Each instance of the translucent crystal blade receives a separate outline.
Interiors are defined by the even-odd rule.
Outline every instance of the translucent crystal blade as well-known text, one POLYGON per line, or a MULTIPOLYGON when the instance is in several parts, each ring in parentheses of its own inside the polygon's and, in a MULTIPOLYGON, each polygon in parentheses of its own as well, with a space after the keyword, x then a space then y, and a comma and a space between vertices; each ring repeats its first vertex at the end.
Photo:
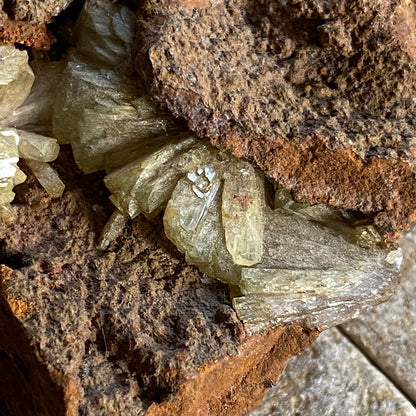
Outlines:
POLYGON ((77 163, 84 172, 88 173, 107 168, 106 160, 113 160, 113 154, 124 154, 126 163, 133 151, 136 155, 150 153, 157 150, 162 145, 169 141, 166 131, 173 127, 169 119, 153 118, 141 119, 141 114, 131 105, 126 105, 110 108, 97 107, 93 110, 88 109, 84 110, 82 119, 79 123, 79 139, 72 142, 74 154, 77 163))
POLYGON ((125 218, 118 210, 115 210, 110 218, 104 227, 104 228, 100 237, 98 245, 99 249, 103 250, 107 249, 111 242, 115 241, 122 232, 125 227, 126 223, 125 218))
POLYGON ((124 6, 116 8, 109 2, 104 2, 96 0, 92 0, 87 2, 80 16, 77 26, 78 40, 77 45, 80 52, 92 62, 100 66, 106 66, 110 67, 115 66, 131 67, 130 46, 133 40, 135 33, 135 14, 124 6))
POLYGON ((3 120, 3 124, 12 127, 27 131, 29 131, 48 136, 52 136, 52 118, 54 102, 57 90, 60 86, 61 78, 64 65, 63 61, 57 62, 45 62, 41 57, 30 62, 30 64, 35 74, 35 80, 29 95, 26 100, 7 117, 3 120))
POLYGON ((18 148, 20 157, 26 159, 30 159, 39 161, 43 162, 47 162, 54 161, 57 157, 59 153, 59 146, 56 139, 47 137, 33 133, 23 131, 19 129, 18 133, 20 138, 18 148))
POLYGON ((28 166, 32 171, 39 182, 50 196, 53 198, 58 198, 63 194, 65 186, 53 168, 46 163, 38 161, 32 160, 27 159, 26 162, 28 166))
POLYGON ((220 172, 217 172, 217 177, 212 177, 213 182, 208 191, 205 182, 200 182, 195 193, 195 187, 198 182, 196 176, 182 178, 178 183, 166 208, 163 221, 166 235, 177 247, 181 252, 185 253, 187 262, 198 266, 201 271, 231 284, 237 284, 240 279, 241 270, 239 266, 233 263, 230 255, 225 246, 225 239, 220 216, 220 172))
POLYGON ((190 137, 163 147, 163 148, 149 156, 144 156, 129 164, 113 172, 106 176, 105 181, 108 188, 112 193, 111 200, 126 216, 135 217, 141 212, 151 215, 164 206, 170 197, 172 192, 181 173, 176 163, 171 161, 189 148, 195 143, 195 139, 190 137))
MULTIPOLYGON (((234 298, 233 303, 239 317, 244 322, 247 332, 252 333, 257 332, 272 326, 297 322, 311 329, 316 327, 322 330, 338 324, 355 317, 372 307, 388 299, 392 294, 396 284, 398 283, 397 274, 390 269, 385 271, 382 276, 374 274, 357 285, 344 290, 336 290, 317 291, 313 290, 297 292, 288 291, 284 293, 260 294, 251 294, 247 296, 234 298)), ((349 271, 354 280, 361 280, 360 271, 349 271), (353 276, 358 273, 358 279, 353 276)))
POLYGON ((0 45, 0 121, 12 113, 26 98, 29 94, 34 80, 34 75, 32 70, 28 64, 28 56, 26 51, 19 50, 12 46, 6 45, 0 45))
POLYGON ((370 283, 372 280, 375 290, 377 286, 378 280, 384 278, 385 269, 381 267, 378 271, 373 268, 378 263, 372 264, 372 270, 369 269, 365 263, 355 265, 356 269, 346 265, 342 270, 298 269, 243 268, 242 273, 242 278, 240 282, 240 287, 242 294, 275 294, 280 296, 284 296, 288 293, 304 294, 313 293, 317 295, 326 295, 333 297, 343 294, 353 296, 356 288, 365 282, 370 283))
POLYGON ((136 89, 135 82, 119 75, 111 69, 98 69, 78 60, 77 56, 72 56, 72 60, 68 64, 63 74, 60 92, 56 97, 54 108, 53 121, 53 135, 57 138, 60 143, 71 143, 77 140, 79 136, 78 123, 81 119, 86 108, 93 108, 98 105, 102 105, 109 108, 127 103, 134 100, 136 93, 136 89))
POLYGON ((224 187, 222 195, 222 221, 225 232, 225 237, 227 249, 231 253, 234 263, 246 266, 251 266, 261 261, 263 252, 264 208, 265 199, 264 190, 264 180, 248 162, 235 162, 230 168, 224 181, 224 187))

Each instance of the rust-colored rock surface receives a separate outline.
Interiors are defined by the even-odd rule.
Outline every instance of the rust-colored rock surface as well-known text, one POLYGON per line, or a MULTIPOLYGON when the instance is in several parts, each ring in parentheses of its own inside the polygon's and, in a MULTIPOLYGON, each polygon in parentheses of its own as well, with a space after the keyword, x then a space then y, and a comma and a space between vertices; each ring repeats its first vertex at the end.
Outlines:
POLYGON ((223 0, 217 1, 145 0, 139 12, 137 71, 144 76, 156 100, 164 104, 177 115, 185 118, 192 130, 209 137, 216 146, 230 149, 238 156, 252 160, 272 178, 291 190, 295 198, 302 202, 327 204, 377 215, 376 221, 389 239, 415 220, 416 180, 413 172, 415 152, 416 80, 416 7, 414 2, 406 0, 337 1, 223 0), (147 65, 143 66, 143 58, 147 58, 147 65))
POLYGON ((52 35, 48 30, 46 25, 51 22, 52 18, 57 15, 70 4, 72 0, 27 0, 23 1, 17 0, 0 0, 0 42, 11 43, 20 43, 30 47, 49 50, 50 46, 54 39, 52 35))
POLYGON ((123 235, 105 253, 96 249, 96 243, 101 230, 111 211, 101 174, 81 175, 76 171, 69 151, 65 148, 55 165, 66 185, 64 197, 52 201, 33 179, 16 188, 16 221, 10 225, 0 225, 0 370, 0 408, 3 414, 15 416, 140 415, 157 416, 232 415, 237 416, 246 413, 259 403, 266 389, 278 379, 288 358, 309 346, 318 334, 295 326, 280 328, 248 338, 231 305, 227 287, 216 280, 203 276, 193 267, 186 265, 182 257, 164 236, 161 225, 153 225, 141 217, 129 224, 123 235))

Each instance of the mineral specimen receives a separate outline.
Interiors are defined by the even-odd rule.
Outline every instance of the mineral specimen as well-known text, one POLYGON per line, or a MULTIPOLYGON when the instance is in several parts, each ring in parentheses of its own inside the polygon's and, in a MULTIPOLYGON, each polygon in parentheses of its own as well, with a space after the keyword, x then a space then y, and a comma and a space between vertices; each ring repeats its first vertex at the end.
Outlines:
MULTIPOLYGON (((17 164, 20 158, 25 159, 28 166, 48 193, 53 197, 58 197, 62 195, 64 185, 55 172, 47 163, 56 159, 59 152, 59 146, 55 139, 34 133, 7 127, 11 121, 16 120, 15 116, 19 111, 19 107, 29 95, 34 79, 33 71, 29 65, 27 52, 19 50, 10 46, 0 45, 0 218, 12 219, 12 211, 9 204, 13 201, 15 195, 12 189, 25 181, 26 176, 20 169, 17 164)), ((40 102, 37 107, 44 108, 40 102)))
MULTIPOLYGON (((300 322, 307 327, 325 329, 353 317, 388 298, 398 281, 398 269, 401 260, 400 252, 390 252, 383 248, 380 235, 369 225, 352 226, 353 222, 330 208, 321 206, 309 207, 287 201, 283 206, 271 208, 265 201, 264 178, 250 165, 191 137, 178 144, 168 145, 152 155, 114 171, 106 177, 106 183, 112 194, 111 199, 124 215, 134 217, 141 212, 149 216, 165 207, 164 220, 165 233, 185 255, 187 262, 198 266, 200 270, 231 285, 238 285, 242 296, 234 297, 234 307, 250 333, 258 332, 274 324, 300 322)), ((274 199, 282 205, 282 194, 274 199)))
POLYGON ((372 223, 336 209, 319 205, 311 207, 294 202, 286 191, 278 186, 274 196, 262 173, 258 172, 249 162, 236 159, 226 151, 218 151, 208 143, 189 134, 180 135, 172 118, 159 110, 142 94, 128 64, 133 31, 124 29, 134 21, 128 9, 92 0, 87 2, 81 17, 77 47, 71 52, 64 75, 62 92, 55 103, 53 126, 54 134, 63 142, 71 142, 76 162, 85 173, 103 169, 107 171, 105 182, 111 193, 110 199, 117 208, 102 233, 99 245, 104 250, 121 232, 127 218, 134 218, 142 213, 150 219, 164 211, 163 221, 165 234, 185 256, 188 263, 196 265, 203 272, 233 286, 234 307, 251 334, 274 325, 299 322, 308 327, 323 329, 341 322, 388 298, 397 283, 400 252, 392 254, 385 248, 383 238, 372 223))
POLYGON ((314 204, 322 203, 375 215, 376 224, 395 243, 394 233, 407 228, 416 218, 415 136, 416 104, 415 98, 416 52, 415 36, 416 6, 414 1, 345 0, 335 1, 310 0, 306 1, 290 0, 214 0, 195 1, 169 0, 144 0, 140 9, 137 36, 137 69, 147 81, 154 98, 185 119, 193 131, 202 136, 209 137, 215 146, 231 150, 235 155, 252 160, 271 178, 290 190, 298 201, 314 204))
POLYGON ((19 43, 24 44, 29 47, 34 47, 38 49, 49 49, 55 40, 50 30, 48 30, 47 25, 60 11, 64 9, 70 4, 72 0, 26 0, 22 1, 12 0, 0 0, 0 42, 5 42, 11 44, 19 43))

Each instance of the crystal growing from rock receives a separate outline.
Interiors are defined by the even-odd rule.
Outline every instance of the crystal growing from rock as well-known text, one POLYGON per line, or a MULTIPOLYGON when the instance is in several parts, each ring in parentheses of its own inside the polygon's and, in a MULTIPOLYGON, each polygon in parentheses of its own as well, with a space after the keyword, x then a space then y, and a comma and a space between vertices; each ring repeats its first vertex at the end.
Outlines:
POLYGON ((24 159, 47 192, 53 197, 58 197, 62 195, 64 185, 55 172, 47 163, 56 159, 59 152, 59 146, 56 139, 31 132, 8 127, 10 122, 13 126, 22 125, 30 125, 30 115, 33 111, 33 119, 41 120, 42 130, 45 126, 44 111, 42 117, 36 117, 40 114, 35 109, 34 101, 38 101, 38 106, 42 111, 45 107, 41 101, 44 96, 51 97, 50 92, 46 93, 39 87, 36 92, 36 98, 33 94, 30 103, 21 106, 27 109, 20 111, 20 106, 29 94, 33 81, 34 76, 31 68, 28 64, 27 52, 8 46, 0 45, 0 192, 0 218, 8 221, 12 220, 13 214, 10 204, 15 196, 13 190, 15 186, 21 184, 26 180, 26 176, 18 166, 19 158, 24 159))
POLYGON ((99 249, 104 250, 108 248, 109 244, 113 241, 120 235, 124 228, 126 223, 126 219, 122 213, 116 209, 113 213, 109 220, 106 224, 101 234, 98 246, 99 249))
POLYGON ((23 103, 23 102, 29 94, 34 80, 34 74, 28 63, 28 56, 26 51, 22 51, 12 46, 0 44, 0 120, 3 119, 23 103))
POLYGON ((248 162, 241 162, 231 165, 224 180, 224 187, 222 197, 222 220, 224 228, 227 249, 231 253, 234 263, 245 266, 251 266, 261 261, 263 253, 264 207, 265 196, 264 193, 264 180, 248 162), (241 178, 241 181, 235 181, 235 177, 241 178))
POLYGON ((47 163, 35 160, 26 159, 26 163, 32 171, 39 182, 47 192, 52 198, 59 198, 63 194, 65 186, 53 168, 47 163))
POLYGON ((49 162, 54 161, 57 157, 59 153, 59 146, 56 139, 47 137, 33 133, 23 131, 19 130, 18 133, 20 140, 19 139, 18 149, 20 157, 26 159, 32 159, 41 162, 49 162))
POLYGON ((108 2, 91 0, 86 2, 78 23, 78 36, 76 48, 69 54, 69 61, 63 75, 61 92, 56 98, 53 119, 53 133, 60 143, 71 143, 77 166, 87 174, 103 169, 110 171, 124 165, 142 155, 157 150, 163 144, 168 135, 174 135, 179 131, 172 116, 159 110, 141 93, 139 84, 132 67, 131 50, 134 31, 135 14, 125 6, 117 7, 108 2))
POLYGON ((200 270, 231 285, 238 285, 241 293, 233 299, 234 307, 250 334, 277 324, 299 322, 308 327, 324 329, 353 317, 388 297, 397 283, 397 273, 400 260, 400 252, 392 254, 380 247, 378 234, 374 231, 361 248, 358 236, 363 232, 346 214, 342 215, 331 208, 322 206, 308 207, 288 201, 273 210, 265 201, 264 178, 247 162, 237 160, 228 153, 215 150, 208 144, 184 138, 182 143, 169 144, 154 154, 141 159, 109 174, 105 180, 112 194, 111 199, 125 216, 135 217, 141 212, 148 216, 157 208, 162 209, 166 205, 163 222, 166 235, 185 256, 188 263, 197 265, 200 270), (153 192, 157 195, 156 203, 149 208, 149 199, 153 192))
POLYGON ((288 193, 276 186, 275 197, 266 192, 264 176, 249 163, 235 158, 225 151, 218 151, 209 144, 190 135, 181 136, 177 125, 169 115, 156 108, 140 91, 139 84, 132 74, 130 56, 133 15, 126 8, 91 0, 86 3, 79 23, 80 33, 76 49, 71 52, 63 77, 62 92, 55 102, 53 126, 54 135, 62 142, 71 143, 77 165, 86 173, 104 169, 108 172, 105 181, 116 209, 104 230, 99 243, 101 249, 106 249, 120 234, 127 218, 133 218, 140 214, 152 218, 164 210, 163 222, 165 234, 185 256, 188 263, 196 265, 203 272, 232 286, 234 308, 250 334, 275 325, 298 322, 307 327, 323 329, 344 321, 388 298, 396 284, 400 252, 391 255, 384 247, 382 239, 370 221, 320 205, 311 207, 294 202, 288 193))

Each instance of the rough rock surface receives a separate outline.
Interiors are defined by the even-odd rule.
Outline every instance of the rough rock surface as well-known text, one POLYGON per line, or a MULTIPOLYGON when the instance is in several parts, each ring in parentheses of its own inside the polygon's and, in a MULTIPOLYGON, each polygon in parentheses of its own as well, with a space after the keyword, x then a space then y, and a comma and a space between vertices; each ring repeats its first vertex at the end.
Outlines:
POLYGON ((68 151, 64 151, 55 165, 68 188, 61 199, 51 200, 32 178, 16 189, 17 221, 8 227, 2 226, 0 252, 0 370, 8 376, 0 379, 0 409, 8 415, 142 415, 239 415, 249 411, 258 404, 270 383, 275 383, 288 358, 310 345, 317 335, 295 326, 273 330, 248 339, 231 306, 228 291, 220 282, 201 276, 195 268, 187 265, 161 231, 161 224, 155 226, 139 217, 127 227, 124 234, 105 253, 95 249, 98 236, 111 210, 100 174, 84 176, 77 173, 68 151))
POLYGON ((269 391, 260 407, 249 414, 251 416, 339 415, 410 416, 416 416, 416 410, 403 394, 349 342, 337 329, 333 328, 323 333, 314 344, 311 349, 290 361, 282 377, 277 386, 269 391))
POLYGON ((215 145, 232 150, 235 155, 251 159, 272 178, 291 190, 298 200, 311 203, 320 202, 368 213, 377 213, 377 223, 387 235, 401 230, 415 220, 416 180, 411 168, 414 164, 414 135, 416 108, 414 87, 416 50, 414 31, 416 19, 416 5, 410 1, 371 0, 337 1, 224 0, 218 1, 146 0, 139 14, 137 70, 146 78, 155 98, 166 105, 176 114, 185 118, 192 130, 209 137, 215 145), (147 57, 147 65, 142 64, 143 56, 147 57))
POLYGON ((21 43, 39 49, 49 49, 53 38, 52 34, 48 31, 46 25, 51 22, 52 18, 57 15, 70 4, 72 0, 0 0, 0 41, 8 43, 21 43))

